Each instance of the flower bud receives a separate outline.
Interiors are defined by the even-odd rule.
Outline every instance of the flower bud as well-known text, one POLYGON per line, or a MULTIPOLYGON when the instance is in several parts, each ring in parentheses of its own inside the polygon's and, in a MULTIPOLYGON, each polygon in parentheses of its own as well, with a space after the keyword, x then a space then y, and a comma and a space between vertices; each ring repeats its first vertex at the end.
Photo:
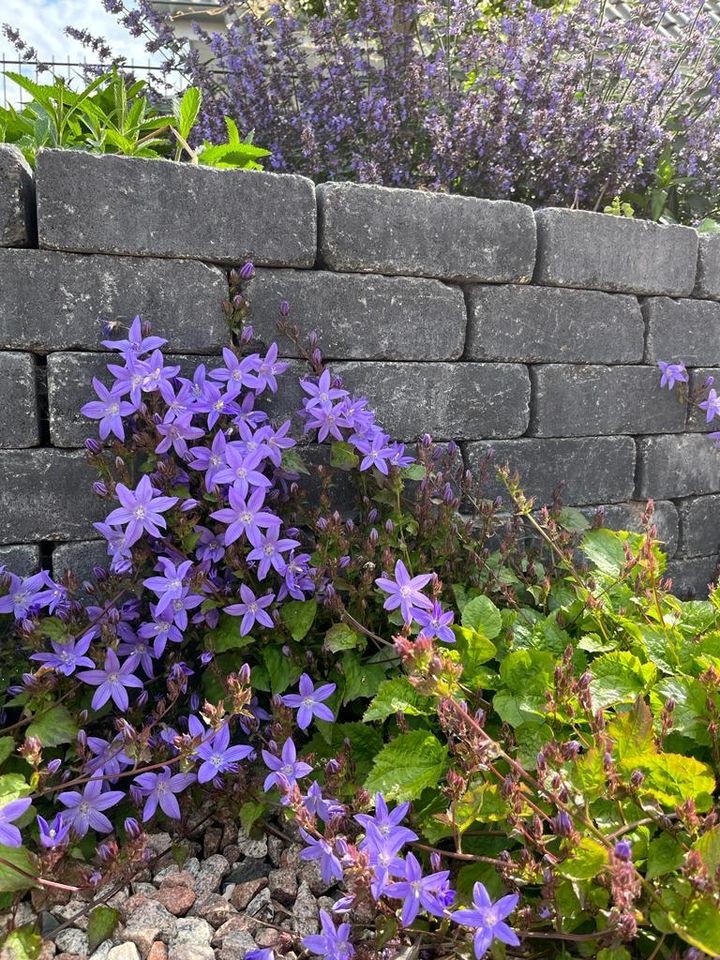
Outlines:
POLYGON ((551 827, 554 833, 558 836, 567 837, 572 835, 573 829, 573 824, 569 815, 564 811, 560 811, 551 821, 551 827))
POLYGON ((101 481, 95 481, 92 485, 93 492, 98 496, 102 498, 107 497, 108 493, 108 489, 105 483, 101 481))
POLYGON ((96 455, 100 453, 102 449, 101 445, 96 439, 92 438, 87 438, 84 442, 85 447, 87 451, 94 455, 96 455))
POLYGON ((379 535, 377 529, 373 527, 369 534, 369 539, 370 543, 374 546, 378 543, 379 539, 379 535))
POLYGON ((129 817, 124 820, 124 829, 129 839, 134 840, 138 839, 142 835, 143 831, 142 828, 137 819, 129 817))
POLYGON ((47 773, 50 775, 54 775, 60 768, 62 764, 61 758, 57 758, 50 761, 47 766, 47 773))
POLYGON ((392 520, 388 519, 385 524, 385 529, 388 534, 392 534, 394 531, 394 524, 392 520))
POLYGON ((255 272, 254 264, 250 261, 248 261, 240 268, 239 275, 241 279, 246 281, 249 280, 254 276, 255 272))
POLYGON ((614 853, 617 858, 624 861, 629 861, 632 856, 632 845, 626 840, 620 840, 615 844, 614 853))
POLYGON ((280 302, 279 311, 282 317, 288 317, 290 310, 290 306, 288 302, 284 300, 280 302))
POLYGON ((423 448, 427 449, 432 446, 432 437, 428 432, 422 435, 420 442, 423 448))

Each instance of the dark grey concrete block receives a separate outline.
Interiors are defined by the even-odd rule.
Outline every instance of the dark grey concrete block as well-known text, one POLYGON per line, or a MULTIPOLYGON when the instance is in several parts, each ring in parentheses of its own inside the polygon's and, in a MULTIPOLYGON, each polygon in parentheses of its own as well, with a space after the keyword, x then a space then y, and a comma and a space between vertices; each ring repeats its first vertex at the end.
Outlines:
MULTIPOLYGON (((277 325, 280 301, 287 300, 290 305, 290 321, 298 326, 304 338, 312 330, 318 334, 320 348, 326 358, 376 360, 456 360, 462 356, 467 320, 462 290, 431 279, 334 273, 330 272, 260 269, 248 286, 246 295, 251 305, 250 321, 257 336, 266 345, 278 338, 277 325)), ((289 339, 280 337, 280 348, 284 356, 296 356, 297 352, 289 339)))
POLYGON ((0 448, 20 448, 36 446, 40 443, 40 437, 37 398, 35 360, 30 353, 0 352, 0 448))
POLYGON ((678 554, 684 556, 706 556, 718 554, 720 547, 720 494, 700 497, 694 497, 679 501, 677 505, 680 518, 681 532, 678 554))
MULTIPOLYGON (((509 463, 512 470, 518 472, 526 496, 535 498, 537 506, 551 502, 556 491, 564 484, 561 498, 564 503, 572 505, 600 504, 625 501, 633 498, 635 458, 635 441, 629 437, 597 437, 591 438, 546 439, 528 438, 470 443, 466 446, 469 469, 477 469, 480 459, 490 451, 494 451, 494 462, 498 467, 509 463)), ((507 493, 502 483, 494 482, 488 485, 487 496, 507 498, 507 493)))
POLYGON ((693 296, 704 299, 720 300, 720 234, 699 233, 698 260, 696 282, 693 292, 693 296))
MULTIPOLYGON (((107 370, 107 365, 113 358, 107 354, 67 352, 49 354, 47 360, 48 404, 49 409, 50 441, 53 446, 74 448, 82 446, 86 437, 98 437, 98 421, 89 420, 81 412, 81 406, 96 397, 92 384, 93 377, 98 377, 107 387, 112 384, 112 376, 107 370)), ((196 367, 203 362, 208 371, 222 364, 221 357, 194 356, 167 354, 165 360, 167 365, 180 364, 182 375, 191 377, 196 367)))
POLYGON ((633 363, 642 361, 644 344, 644 323, 636 297, 591 291, 520 285, 474 285, 466 288, 469 319, 466 359, 530 362, 575 363, 633 363))
POLYGON ((560 437, 684 432, 686 419, 686 404, 681 402, 678 393, 659 390, 659 370, 655 367, 551 364, 530 367, 533 395, 529 435, 541 437, 560 437))
MULTIPOLYGON (((591 522, 599 510, 602 517, 602 526, 615 530, 626 530, 639 533, 643 531, 642 518, 647 508, 647 501, 632 501, 628 502, 604 505, 600 507, 582 508, 582 511, 591 522)), ((659 500, 654 503, 653 523, 657 531, 657 536, 667 557, 673 557, 678 549, 679 531, 679 517, 675 504, 670 501, 659 500)))
POLYGON ((688 299, 650 298, 641 305, 647 327, 645 361, 652 363, 659 361, 683 362, 688 366, 707 366, 720 363, 720 303, 688 299))
POLYGON ((672 593, 681 598, 689 598, 706 599, 708 594, 708 585, 717 581, 718 577, 718 559, 716 556, 684 558, 675 558, 669 562, 664 576, 672 581, 672 593))
POLYGON ((52 556, 52 571, 55 578, 62 577, 67 570, 71 571, 81 580, 93 580, 93 567, 98 566, 108 568, 111 559, 107 552, 107 545, 105 541, 90 540, 78 542, 60 544, 53 549, 52 556))
POLYGON ((14 545, 0 547, 0 565, 5 567, 6 572, 22 577, 29 576, 37 572, 40 568, 40 547, 36 544, 12 544, 14 545))
POLYGON ((36 173, 40 246, 54 249, 177 258, 184 257, 224 263, 241 263, 249 258, 257 264, 311 267, 315 259, 316 235, 316 212, 314 184, 304 177, 252 171, 217 169, 178 163, 63 150, 40 150, 36 173))
POLYGON ((0 247, 24 247, 36 243, 35 185, 33 172, 20 150, 12 144, 0 144, 0 247))
POLYGON ((137 313, 152 323, 153 332, 168 339, 170 349, 212 353, 228 341, 228 328, 222 312, 222 303, 228 292, 226 277, 222 270, 189 260, 173 262, 165 260, 100 256, 85 256, 37 250, 0 250, 0 348, 27 348, 39 353, 72 348, 101 350, 103 321, 118 321, 118 331, 126 330, 137 313))
POLYGON ((0 544, 46 540, 55 541, 85 539, 94 534, 91 522, 104 519, 110 509, 107 502, 99 500, 92 492, 91 486, 96 477, 95 471, 86 463, 84 452, 47 449, 6 451, 0 459, 0 544))
POLYGON ((317 187, 319 222, 319 257, 324 266, 337 271, 432 277, 441 279, 488 282, 530 282, 535 260, 536 233, 531 208, 521 204, 413 190, 346 183, 325 183, 317 187))
POLYGON ((690 434, 678 435, 673 434, 643 438, 638 441, 638 497, 664 499, 720 492, 720 452, 703 434, 690 434))
POLYGON ((535 282, 552 286, 592 289, 650 295, 689 296, 695 285, 698 243, 697 232, 690 227, 661 225, 642 220, 637 220, 586 211, 548 208, 535 211, 538 233, 538 249, 535 282))

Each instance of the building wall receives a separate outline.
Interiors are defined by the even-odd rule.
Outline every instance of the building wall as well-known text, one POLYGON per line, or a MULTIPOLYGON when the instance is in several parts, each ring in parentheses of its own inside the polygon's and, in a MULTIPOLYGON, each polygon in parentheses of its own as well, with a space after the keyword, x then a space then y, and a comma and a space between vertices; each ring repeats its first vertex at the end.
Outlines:
MULTIPOLYGON (((305 332, 317 331, 323 351, 351 388, 366 392, 389 432, 406 441, 428 431, 438 440, 458 439, 470 467, 492 448, 497 461, 518 468, 528 495, 547 503, 562 482, 564 502, 588 508, 604 505, 609 525, 637 528, 647 497, 656 500, 658 531, 666 543, 676 591, 702 593, 715 571, 720 540, 720 454, 704 434, 710 428, 676 396, 658 388, 657 360, 685 360, 698 387, 720 367, 720 237, 699 235, 692 229, 559 209, 533 210, 520 204, 349 184, 315 185, 304 177, 233 171, 64 151, 41 151, 34 178, 11 147, 0 150, 0 559, 19 570, 52 561, 55 571, 97 555, 90 521, 102 518, 107 506, 94 498, 81 444, 96 431, 78 412, 91 393, 91 376, 104 372, 101 321, 144 316, 180 357, 213 356, 227 339, 221 304, 228 293, 227 269, 253 259, 258 272, 247 289, 258 342, 275 340, 279 302, 289 300, 292 320, 305 332)), ((292 344, 280 342, 284 356, 293 357, 292 344)))

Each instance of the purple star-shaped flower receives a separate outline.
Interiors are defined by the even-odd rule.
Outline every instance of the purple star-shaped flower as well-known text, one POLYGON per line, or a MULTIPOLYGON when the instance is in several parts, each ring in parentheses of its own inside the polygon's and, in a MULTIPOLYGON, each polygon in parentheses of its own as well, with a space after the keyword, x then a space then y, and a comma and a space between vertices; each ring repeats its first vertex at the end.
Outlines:
POLYGON ((215 434, 210 448, 202 446, 190 448, 189 452, 194 459, 189 464, 190 468, 205 473, 204 479, 206 490, 211 491, 217 484, 217 476, 226 465, 225 460, 227 445, 226 437, 221 429, 215 434))
POLYGON ((389 437, 377 428, 367 438, 350 438, 355 448, 363 454, 359 469, 363 471, 376 467, 382 474, 388 475, 389 470, 388 461, 395 456, 396 451, 389 445, 389 437))
POLYGON ((31 655, 30 659, 44 664, 46 668, 51 669, 66 676, 71 676, 77 667, 95 668, 93 660, 85 655, 90 646, 92 636, 88 634, 76 642, 73 638, 68 638, 67 642, 63 643, 51 639, 52 652, 41 652, 31 655))
MULTIPOLYGON (((206 783, 214 780, 224 773, 228 772, 233 773, 237 772, 237 766, 238 762, 249 757, 254 753, 253 748, 247 745, 230 745, 230 733, 229 728, 226 723, 215 734, 212 738, 201 743, 195 751, 195 755, 203 761, 198 769, 197 778, 200 783, 206 783)), ((192 735, 207 737, 207 733, 197 718, 190 716, 189 721, 189 730, 192 735)))
POLYGON ((17 620, 25 618, 28 612, 38 601, 45 583, 42 572, 22 580, 14 574, 9 574, 10 584, 7 595, 0 597, 0 613, 13 613, 17 620))
POLYGON ((321 933, 304 937, 301 942, 304 947, 314 953, 319 955, 327 960, 347 960, 355 954, 355 950, 349 939, 352 927, 347 923, 342 923, 336 928, 331 917, 325 910, 320 910, 321 933))
POLYGON ((720 416, 720 399, 715 389, 710 389, 706 399, 698 404, 699 408, 706 411, 706 422, 711 422, 715 416, 720 416))
POLYGON ((414 611, 414 618, 422 627, 419 636, 429 638, 435 637, 447 643, 455 643, 455 636, 451 628, 454 617, 453 611, 444 612, 439 602, 434 602, 431 611, 418 609, 414 611))
POLYGON ((152 818, 157 810, 158 804, 165 814, 173 819, 181 819, 181 814, 176 795, 183 792, 195 779, 194 774, 184 773, 171 774, 170 767, 164 766, 159 773, 147 772, 136 777, 134 782, 146 797, 142 818, 144 822, 152 818))
POLYGON ((477 881, 473 888, 473 897, 474 909, 461 909, 452 914, 452 920, 459 924, 475 928, 474 943, 474 950, 477 960, 481 960, 495 939, 511 946, 518 946, 520 942, 516 933, 503 921, 516 907, 519 900, 518 895, 507 895, 493 903, 484 885, 477 881))
POLYGON ((279 529, 281 525, 281 519, 274 514, 261 509, 264 502, 265 492, 262 488, 255 490, 246 502, 245 496, 237 486, 231 486, 228 491, 229 507, 221 509, 212 513, 210 517, 228 525, 224 537, 224 543, 227 547, 245 534, 253 547, 257 547, 263 542, 263 532, 275 527, 279 529))
POLYGON ((91 703, 93 709, 98 710, 111 699, 122 713, 129 709, 129 698, 126 688, 143 688, 143 681, 134 675, 133 670, 136 665, 131 658, 121 664, 116 654, 112 649, 107 649, 104 668, 85 671, 80 672, 77 676, 82 681, 97 688, 91 703))
POLYGON ((167 453, 171 447, 180 458, 186 458, 188 454, 188 440, 195 440, 204 436, 205 432, 202 428, 192 426, 192 413, 181 414, 169 421, 163 422, 157 425, 157 431, 163 438, 155 449, 155 453, 167 453))
POLYGON ((301 828, 300 833, 307 845, 300 853, 300 859, 307 861, 318 861, 322 878, 326 884, 341 880, 343 876, 343 870, 341 862, 330 843, 322 837, 314 838, 301 828))
POLYGON ((224 608, 225 612, 232 616, 242 616, 240 631, 241 637, 249 634, 256 622, 268 627, 273 628, 273 621, 269 614, 264 609, 271 605, 275 597, 272 592, 260 597, 256 597, 253 591, 245 584, 240 584, 240 593, 242 602, 224 608))
POLYGON ((18 819, 25 813, 32 803, 32 798, 14 799, 0 808, 0 844, 10 847, 20 847, 22 844, 22 839, 20 831, 17 827, 13 825, 13 821, 18 819))
POLYGON ((177 504, 178 497, 159 496, 157 490, 153 488, 147 475, 143 475, 134 492, 121 482, 116 485, 116 492, 122 506, 112 511, 105 520, 108 525, 126 525, 126 544, 131 545, 138 541, 145 531, 154 537, 162 538, 161 530, 166 529, 166 522, 162 514, 177 504))
POLYGON ((288 738, 285 742, 280 757, 262 749, 262 755, 264 762, 271 772, 264 781, 264 788, 266 792, 279 783, 281 777, 292 787, 298 780, 312 772, 312 766, 302 761, 298 761, 296 748, 292 739, 288 738))
POLYGON ((139 315, 134 318, 126 340, 110 340, 102 341, 102 345, 109 349, 119 351, 125 355, 136 356, 162 348, 167 342, 164 338, 153 336, 143 336, 142 323, 139 315))
POLYGON ((391 898, 403 899, 401 918, 402 925, 406 927, 412 925, 422 907, 433 916, 443 917, 445 910, 445 899, 448 889, 449 871, 440 871, 423 877, 421 864, 412 853, 408 853, 405 859, 403 880, 389 884, 386 892, 391 898))
POLYGON ((62 814, 58 813, 50 825, 40 814, 36 817, 39 830, 39 843, 46 849, 56 849, 64 845, 68 840, 71 828, 69 824, 64 821, 62 814))
POLYGON ((410 623, 415 617, 415 608, 432 609, 433 602, 420 591, 432 580, 433 574, 423 574, 411 578, 402 560, 397 560, 395 567, 395 580, 384 577, 377 578, 375 582, 384 592, 391 595, 384 601, 384 608, 388 610, 400 609, 405 622, 410 623))
POLYGON ((272 566, 278 573, 283 574, 286 567, 286 560, 281 556, 283 552, 289 551, 300 545, 299 541, 292 539, 279 537, 279 528, 271 528, 254 549, 248 553, 247 559, 259 561, 257 576, 262 581, 267 575, 272 566))
POLYGON ((125 795, 122 791, 107 791, 103 793, 104 781, 96 778, 91 780, 86 784, 82 793, 75 791, 69 791, 60 793, 57 799, 68 808, 63 814, 65 821, 70 824, 75 834, 79 837, 84 837, 90 828, 105 833, 110 833, 113 829, 113 825, 103 812, 121 801, 125 795))
POLYGON ((192 561, 186 560, 177 565, 165 557, 159 557, 158 564, 162 570, 162 575, 148 578, 143 581, 143 585, 154 592, 159 598, 155 609, 157 615, 161 614, 171 605, 172 601, 182 597, 185 589, 186 581, 193 566, 192 561))
POLYGON ((252 389, 258 386, 258 382, 254 372, 257 368, 260 357, 256 354, 240 358, 229 347, 223 347, 223 353, 224 367, 215 368, 210 373, 210 377, 220 382, 230 382, 239 386, 252 389))
POLYGON ((329 722, 334 721, 334 716, 331 710, 322 702, 332 696, 336 689, 336 684, 332 683, 324 684, 315 689, 312 679, 307 674, 303 673, 299 681, 300 694, 290 694, 282 697, 283 703, 287 706, 298 710, 297 719, 298 726, 303 730, 307 729, 311 724, 313 717, 329 722))
POLYGON ((671 363, 662 361, 658 361, 657 365, 660 369, 662 374, 660 387, 662 388, 667 386, 669 390, 672 390, 676 382, 688 382, 688 375, 686 369, 683 363, 671 363))
POLYGON ((125 432, 122 417, 131 415, 135 409, 135 405, 121 398, 125 390, 116 384, 110 390, 97 378, 93 378, 93 386, 99 399, 89 402, 82 406, 81 413, 90 419, 99 420, 99 434, 101 439, 105 440, 112 433, 122 442, 125 438, 125 432))

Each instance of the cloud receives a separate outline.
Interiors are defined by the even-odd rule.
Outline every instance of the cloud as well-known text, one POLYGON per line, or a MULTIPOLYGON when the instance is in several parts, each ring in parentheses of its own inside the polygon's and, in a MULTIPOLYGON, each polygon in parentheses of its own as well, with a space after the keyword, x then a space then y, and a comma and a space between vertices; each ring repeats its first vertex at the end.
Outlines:
MULTIPOLYGON (((38 50, 41 59, 49 61, 54 57, 56 62, 81 62, 92 59, 92 53, 87 51, 75 40, 65 35, 65 27, 71 25, 80 29, 87 29, 91 34, 105 38, 109 43, 114 53, 125 56, 137 64, 158 63, 158 57, 151 57, 145 49, 142 38, 132 38, 113 16, 105 11, 100 0, 0 0, 0 23, 7 23, 19 30, 24 39, 38 50)), ((0 39, 0 59, 3 55, 9 60, 17 59, 16 51, 3 35, 0 39)))

